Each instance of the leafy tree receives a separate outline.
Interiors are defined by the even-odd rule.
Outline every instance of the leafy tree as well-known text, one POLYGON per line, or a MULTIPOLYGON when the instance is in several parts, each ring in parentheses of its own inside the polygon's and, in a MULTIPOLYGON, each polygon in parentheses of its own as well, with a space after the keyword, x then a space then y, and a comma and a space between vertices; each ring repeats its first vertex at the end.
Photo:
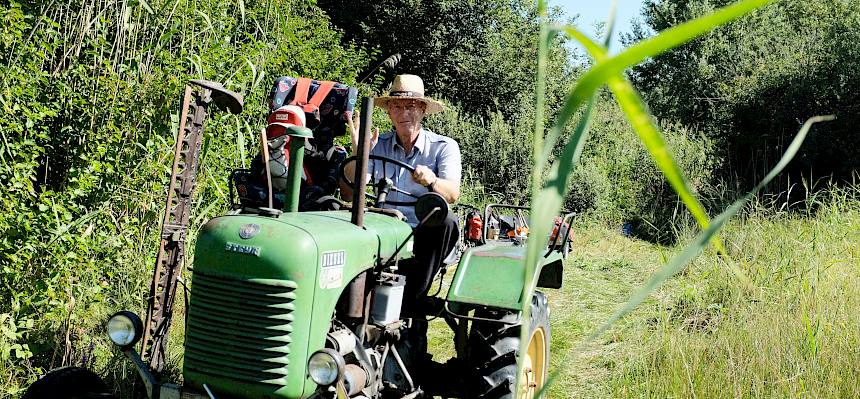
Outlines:
MULTIPOLYGON (((360 2, 341 0, 318 0, 318 5, 327 12, 334 24, 344 30, 344 39, 378 51, 380 60, 397 53, 403 56, 394 73, 412 73, 420 75, 431 93, 461 105, 465 112, 477 112, 484 115, 498 111, 509 117, 518 117, 533 98, 538 26, 533 2, 525 0, 383 0, 371 2, 360 2)), ((567 64, 568 50, 558 41, 553 48, 549 68, 549 91, 557 100, 562 86, 568 82, 574 71, 567 64)), ((368 73, 375 72, 375 65, 370 65, 368 73)))
MULTIPOLYGON (((860 39, 860 0, 840 0, 821 2, 801 2, 781 0, 773 4, 634 69, 632 76, 658 117, 678 120, 689 126, 695 126, 715 139, 726 161, 723 177, 737 178, 745 187, 759 179, 775 161, 798 127, 808 117, 818 114, 836 114, 839 119, 835 122, 818 126, 791 167, 786 179, 770 188, 781 193, 802 177, 815 179, 832 175, 838 180, 849 180, 860 165, 856 152, 860 142, 856 127, 860 121, 860 100, 857 83, 860 72, 860 53, 856 45, 860 39)), ((663 30, 731 2, 727 0, 650 0, 643 7, 644 24, 626 38, 627 43, 649 37, 651 30, 663 30)))
POLYGON ((196 77, 218 81, 245 96, 245 110, 241 116, 216 115, 208 121, 192 227, 227 208, 226 181, 229 170, 242 164, 241 153, 249 154, 268 108, 265 100, 274 76, 301 75, 351 82, 368 62, 365 52, 345 44, 319 8, 304 0, 286 0, 231 2, 208 0, 189 2, 158 0, 121 2, 72 0, 58 2, 24 1, 0 2, 0 225, 0 366, 5 392, 12 393, 38 375, 40 369, 71 364, 86 364, 98 370, 110 367, 110 348, 101 331, 102 321, 118 307, 141 310, 151 274, 170 169, 182 89, 185 82, 196 77))

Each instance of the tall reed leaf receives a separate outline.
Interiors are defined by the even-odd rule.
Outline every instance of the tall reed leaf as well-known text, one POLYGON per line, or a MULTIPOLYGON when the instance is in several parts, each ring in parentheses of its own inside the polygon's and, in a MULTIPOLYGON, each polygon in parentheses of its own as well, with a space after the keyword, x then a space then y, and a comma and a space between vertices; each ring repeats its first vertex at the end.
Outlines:
MULTIPOLYGON (((694 194, 688 180, 669 151, 668 147, 646 105, 628 80, 621 73, 608 78, 608 86, 615 96, 616 100, 630 122, 634 130, 640 138, 656 164, 664 174, 667 180, 702 228, 706 228, 709 223, 709 218, 702 204, 694 194)), ((561 28, 570 36, 582 44, 592 57, 598 62, 605 62, 609 59, 607 49, 594 42, 587 36, 573 27, 566 26, 561 28)), ((725 248, 716 236, 712 242, 720 253, 725 253, 725 248)), ((740 270, 734 270, 736 274, 746 280, 740 270)))
MULTIPOLYGON (((759 191, 766 186, 789 164, 800 148, 813 124, 820 122, 835 120, 834 116, 818 116, 807 120, 777 164, 764 179, 745 195, 737 200, 713 220, 709 226, 697 235, 697 237, 663 267, 652 275, 647 282, 631 295, 627 302, 623 305, 605 322, 579 345, 577 349, 567 354, 566 358, 580 350, 603 334, 617 321, 632 311, 646 299, 654 291, 670 278, 682 270, 691 261, 702 252, 707 245, 709 240, 759 191)), ((561 370, 555 370, 548 381, 552 381, 557 377, 561 370)))
MULTIPOLYGON (((587 49, 601 55, 594 66, 583 75, 566 98, 555 123, 544 139, 543 120, 545 67, 547 43, 558 30, 570 30, 547 26, 546 0, 538 0, 538 12, 542 21, 538 45, 538 67, 536 73, 536 119, 534 141, 535 164, 532 179, 531 233, 525 260, 522 319, 527 323, 529 319, 530 304, 538 271, 538 262, 540 254, 546 246, 554 218, 559 212, 568 188, 567 179, 576 166, 577 148, 584 146, 590 115, 588 107, 573 137, 565 146, 560 157, 550 168, 546 186, 541 185, 541 177, 558 138, 564 128, 582 105, 592 101, 596 91, 605 84, 609 84, 623 110, 659 166, 706 232, 713 230, 708 239, 718 230, 718 226, 711 230, 708 225, 708 218, 701 204, 692 193, 683 175, 669 154, 665 141, 654 126, 646 107, 623 76, 625 69, 649 57, 653 57, 690 40, 722 24, 726 23, 770 2, 772 0, 745 0, 718 10, 713 13, 679 25, 631 47, 614 57, 607 57, 603 48, 589 40, 580 40, 587 49)), ((528 329, 522 328, 519 353, 525 353, 528 342, 528 329)), ((521 388, 522 363, 518 367, 517 393, 521 388)), ((617 319, 607 321, 607 327, 617 319)), ((646 285, 643 291, 650 293, 646 285)))
MULTIPOLYGON (((757 8, 772 2, 774 0, 745 0, 718 10, 713 13, 687 22, 668 29, 653 37, 644 40, 628 48, 621 53, 591 68, 580 78, 572 91, 566 98, 563 110, 569 112, 561 112, 554 126, 547 134, 544 154, 548 155, 574 110, 579 108, 596 90, 608 81, 610 77, 621 73, 626 69, 648 58, 653 57, 687 42, 719 26, 748 13, 757 8)), ((545 156, 541 160, 541 165, 549 157, 545 156)), ((540 4, 546 0, 539 0, 540 4)))
MULTIPOLYGON (((549 130, 536 165, 539 169, 544 167, 560 134, 574 112, 602 85, 609 83, 611 89, 613 77, 623 79, 622 74, 625 69, 680 45, 718 26, 726 23, 772 1, 773 0, 745 0, 718 10, 713 13, 687 22, 664 31, 654 37, 642 41, 611 58, 605 58, 605 49, 596 44, 572 27, 554 26, 553 31, 563 30, 572 36, 592 53, 604 53, 603 59, 596 59, 597 63, 580 78, 572 91, 567 97, 557 120, 553 127, 549 130)), ((647 130, 636 130, 669 181, 699 223, 703 228, 707 226, 707 215, 702 205, 695 197, 677 165, 665 149, 665 140, 646 126, 653 124, 644 106, 638 97, 625 96, 619 97, 616 92, 616 97, 622 107, 641 108, 641 113, 637 113, 638 117, 627 114, 634 127, 641 127, 647 130)))

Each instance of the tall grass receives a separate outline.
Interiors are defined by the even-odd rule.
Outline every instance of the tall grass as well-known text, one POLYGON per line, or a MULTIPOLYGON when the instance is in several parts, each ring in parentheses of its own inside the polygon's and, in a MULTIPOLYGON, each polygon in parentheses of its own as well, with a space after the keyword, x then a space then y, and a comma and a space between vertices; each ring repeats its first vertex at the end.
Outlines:
POLYGON ((842 196, 824 204, 818 204, 813 215, 754 213, 727 227, 724 235, 729 250, 746 269, 756 288, 750 290, 732 283, 732 278, 711 255, 695 263, 690 271, 650 312, 653 322, 630 328, 626 335, 629 345, 639 347, 641 352, 630 356, 607 381, 607 390, 615 397, 718 397, 795 397, 840 398, 859 397, 860 388, 857 384, 860 337, 858 307, 860 303, 860 276, 856 267, 860 257, 856 245, 860 237, 860 211, 857 200, 842 196))
POLYGON ((860 252, 856 245, 860 238, 860 190, 856 189, 822 189, 827 195, 810 196, 807 201, 796 205, 808 211, 804 212, 761 208, 755 198, 722 229, 722 236, 732 260, 746 271, 753 285, 741 285, 724 265, 727 259, 710 250, 693 260, 684 271, 655 291, 648 300, 584 350, 565 358, 592 331, 606 320, 621 300, 682 247, 667 247, 625 237, 595 221, 579 220, 574 249, 565 271, 565 285, 577 288, 548 292, 553 308, 553 363, 563 375, 548 389, 550 398, 593 397, 642 398, 783 397, 855 398, 860 392, 856 377, 860 371, 860 317, 855 310, 860 296, 860 252))
MULTIPOLYGON (((608 86, 656 163, 702 228, 695 240, 657 272, 618 309, 613 316, 589 336, 586 342, 593 340, 646 299, 649 294, 682 268, 712 242, 719 252, 726 253, 715 233, 739 210, 754 193, 766 185, 783 169, 798 150, 813 123, 829 119, 814 118, 807 121, 777 165, 754 190, 734 203, 711 222, 673 158, 663 138, 641 99, 623 75, 625 69, 649 57, 655 56, 767 4, 770 0, 747 0, 741 1, 694 20, 678 25, 642 42, 633 45, 618 55, 610 57, 605 47, 595 42, 571 26, 552 27, 542 24, 539 37, 536 113, 534 148, 535 168, 533 174, 531 204, 532 237, 527 248, 525 285, 522 298, 531 298, 534 288, 540 251, 546 246, 553 217, 559 212, 568 189, 568 177, 578 162, 588 133, 591 110, 597 89, 604 85, 608 86), (594 59, 595 63, 578 81, 567 97, 555 123, 544 136, 543 125, 543 84, 545 74, 543 58, 547 44, 555 32, 564 32, 579 42, 594 59), (585 110, 570 141, 564 144, 559 158, 549 166, 548 159, 563 128, 581 107, 585 110), (547 166, 547 177, 542 179, 547 166)), ((521 353, 525 353, 525 347, 528 343, 527 329, 522 329, 521 353)), ((546 18, 546 3, 538 0, 538 11, 542 17, 546 18)), ((524 301, 523 318, 528 321, 529 301, 524 301)), ((551 384, 557 372, 549 379, 551 384)))
POLYGON ((255 137, 266 111, 270 79, 283 75, 303 75, 352 83, 367 60, 367 52, 341 43, 341 36, 313 3, 297 0, 249 2, 155 0, 142 1, 72 0, 47 2, 13 1, 0 3, 0 189, 0 397, 15 397, 44 370, 65 365, 84 365, 112 378, 133 378, 134 373, 105 339, 101 323, 116 308, 142 309, 158 242, 158 232, 177 122, 181 87, 191 77, 215 80, 244 95, 246 107, 242 116, 214 115, 207 121, 206 152, 199 171, 193 228, 226 207, 226 175, 243 161, 236 156, 248 147, 242 139, 255 137))

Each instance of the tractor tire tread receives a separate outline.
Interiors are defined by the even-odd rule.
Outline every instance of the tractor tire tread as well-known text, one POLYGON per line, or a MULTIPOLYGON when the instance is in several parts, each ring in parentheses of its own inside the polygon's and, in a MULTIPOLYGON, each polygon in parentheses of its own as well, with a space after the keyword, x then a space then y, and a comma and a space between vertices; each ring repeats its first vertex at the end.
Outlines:
POLYGON ((94 399, 98 398, 105 399, 111 399, 115 398, 114 394, 101 378, 91 371, 81 367, 68 366, 51 370, 34 383, 30 385, 21 399, 94 399))
MULTIPOLYGON (((474 374, 473 381, 470 388, 469 397, 481 399, 510 399, 514 397, 513 390, 516 382, 517 360, 519 353, 520 329, 522 325, 522 321, 518 324, 503 324, 491 322, 475 322, 470 333, 468 361, 474 374)), ((544 328, 549 340, 549 311, 547 299, 542 292, 536 291, 532 299, 529 329, 544 328)), ((511 322, 517 315, 512 313, 502 318, 511 322)))

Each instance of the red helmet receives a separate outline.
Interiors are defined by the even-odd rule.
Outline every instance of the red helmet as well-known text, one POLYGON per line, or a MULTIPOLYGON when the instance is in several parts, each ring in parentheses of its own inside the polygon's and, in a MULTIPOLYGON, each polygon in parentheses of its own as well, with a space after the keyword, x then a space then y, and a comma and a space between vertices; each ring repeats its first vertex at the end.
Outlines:
POLYGON ((266 128, 267 138, 270 139, 279 137, 285 134, 288 127, 293 126, 298 126, 305 127, 306 121, 304 112, 300 107, 293 105, 288 105, 280 107, 276 110, 271 112, 268 118, 268 124, 266 128))

